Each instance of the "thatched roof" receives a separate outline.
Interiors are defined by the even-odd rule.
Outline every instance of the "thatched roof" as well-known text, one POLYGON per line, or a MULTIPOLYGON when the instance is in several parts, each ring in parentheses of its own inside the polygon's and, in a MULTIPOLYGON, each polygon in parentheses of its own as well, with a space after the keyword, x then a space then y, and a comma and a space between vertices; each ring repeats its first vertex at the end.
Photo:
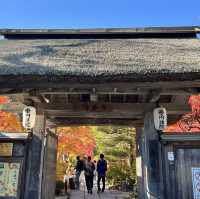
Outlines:
POLYGON ((182 38, 178 39, 160 38, 150 38, 140 39, 82 39, 40 40, 0 40, 0 76, 9 75, 42 75, 49 76, 56 75, 67 76, 70 82, 70 77, 83 81, 155 81, 159 80, 163 81, 168 80, 187 80, 200 79, 200 40, 193 38, 182 38))

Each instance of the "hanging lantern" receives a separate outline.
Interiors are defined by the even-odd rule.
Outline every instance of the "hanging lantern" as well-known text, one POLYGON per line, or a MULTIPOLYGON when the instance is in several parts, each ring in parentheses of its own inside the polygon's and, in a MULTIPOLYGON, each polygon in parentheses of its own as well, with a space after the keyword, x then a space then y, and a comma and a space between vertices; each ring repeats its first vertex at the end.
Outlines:
POLYGON ((158 130, 164 130, 167 126, 167 112, 165 108, 161 108, 161 107, 159 108, 155 108, 153 112, 154 120, 155 129, 158 130))
POLYGON ((32 129, 34 127, 36 118, 36 109, 33 107, 29 106, 25 108, 24 107, 23 114, 23 121, 22 123, 24 128, 27 129, 32 129))

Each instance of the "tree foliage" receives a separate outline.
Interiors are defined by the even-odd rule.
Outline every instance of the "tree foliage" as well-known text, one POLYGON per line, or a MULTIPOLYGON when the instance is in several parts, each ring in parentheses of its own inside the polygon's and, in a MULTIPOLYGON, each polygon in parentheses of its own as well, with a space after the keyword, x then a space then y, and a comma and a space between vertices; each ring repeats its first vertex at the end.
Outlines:
POLYGON ((117 186, 124 182, 128 180, 133 182, 135 178, 135 129, 131 128, 111 127, 112 126, 100 127, 95 127, 78 126, 74 127, 61 127, 57 129, 58 138, 59 142, 58 147, 57 175, 57 180, 62 180, 64 174, 67 169, 70 173, 74 167, 76 162, 75 157, 78 155, 82 156, 87 155, 93 155, 94 159, 98 159, 100 153, 104 153, 109 164, 108 177, 109 184, 112 186, 117 186), (63 161, 63 154, 66 158, 67 156, 66 161, 63 161))
POLYGON ((188 104, 189 104, 191 108, 191 112, 184 115, 175 123, 171 125, 168 126, 165 130, 165 132, 178 132, 182 133, 187 132, 199 132, 200 130, 200 95, 194 95, 189 97, 188 104))
POLYGON ((0 112, 0 131, 9 132, 23 132, 24 130, 22 126, 21 122, 17 115, 16 115, 12 113, 1 111, 0 112))
POLYGON ((96 147, 96 142, 92 133, 90 127, 82 126, 78 126, 74 127, 60 127, 57 129, 58 141, 57 165, 57 179, 62 181, 64 173, 67 171, 70 176, 73 172, 76 161, 76 156, 89 156, 87 155, 93 156, 93 152, 95 147, 96 147))
POLYGON ((130 181, 133 183, 136 179, 135 156, 135 129, 131 128, 117 127, 107 126, 109 127, 93 127, 93 132, 95 136, 97 145, 95 151, 95 155, 97 159, 100 153, 104 153, 109 163, 108 177, 109 183, 110 185, 115 186, 122 184, 125 181, 130 181))
MULTIPOLYGON (((23 132, 24 130, 22 126, 21 122, 17 114, 12 113, 3 111, 0 111, 0 131, 9 132, 23 132)), ((9 103, 10 101, 10 99, 6 96, 0 96, 0 105, 3 104, 9 103)))
POLYGON ((66 127, 58 128, 57 130, 59 146, 58 147, 58 151, 65 154, 76 155, 93 155, 93 151, 96 145, 95 139, 94 138, 89 127, 83 126, 79 126, 81 127, 66 127))

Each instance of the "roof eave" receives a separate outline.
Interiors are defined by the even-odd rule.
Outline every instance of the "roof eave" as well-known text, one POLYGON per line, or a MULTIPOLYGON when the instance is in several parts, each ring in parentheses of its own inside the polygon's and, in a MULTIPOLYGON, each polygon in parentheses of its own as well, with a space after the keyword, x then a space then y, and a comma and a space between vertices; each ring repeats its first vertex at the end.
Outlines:
POLYGON ((192 26, 186 27, 188 26, 185 26, 181 27, 156 27, 136 28, 106 28, 86 29, 0 29, 0 34, 4 35, 5 34, 95 34, 99 33, 97 34, 103 33, 101 34, 110 33, 108 34, 117 33, 164 33, 192 33, 190 32, 200 33, 200 27, 198 26, 192 26))

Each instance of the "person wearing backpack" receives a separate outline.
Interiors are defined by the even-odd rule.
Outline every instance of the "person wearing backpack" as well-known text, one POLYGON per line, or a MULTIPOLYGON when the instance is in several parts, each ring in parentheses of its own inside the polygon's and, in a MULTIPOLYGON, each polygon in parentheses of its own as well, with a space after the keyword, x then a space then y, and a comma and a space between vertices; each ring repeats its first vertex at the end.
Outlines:
POLYGON ((105 180, 107 168, 107 162, 104 158, 104 154, 100 154, 100 160, 98 160, 97 166, 98 180, 97 179, 98 192, 104 192, 105 188, 105 180), (102 179, 103 186, 101 190, 100 186, 100 183, 102 179))
POLYGON ((84 165, 84 170, 86 185, 88 193, 92 194, 93 185, 93 181, 95 166, 93 162, 91 160, 91 156, 88 156, 88 158, 84 165))

